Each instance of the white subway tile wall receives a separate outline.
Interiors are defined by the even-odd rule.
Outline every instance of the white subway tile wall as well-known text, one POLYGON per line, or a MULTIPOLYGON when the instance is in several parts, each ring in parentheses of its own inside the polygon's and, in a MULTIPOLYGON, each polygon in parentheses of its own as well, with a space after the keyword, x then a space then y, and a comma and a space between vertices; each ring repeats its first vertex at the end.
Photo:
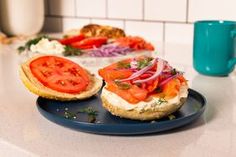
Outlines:
POLYGON ((106 0, 76 0, 76 15, 79 17, 88 17, 86 18, 96 17, 105 18, 106 16, 106 0))
POLYGON ((188 44, 192 44, 193 40, 193 25, 191 24, 183 24, 177 23, 179 24, 171 23, 166 23, 165 28, 166 33, 165 34, 165 42, 170 43, 176 43, 180 44, 183 43, 188 44))
POLYGON ((107 0, 107 10, 108 18, 128 19, 143 19, 143 0, 107 0))
POLYGON ((216 20, 235 20, 236 22, 236 13, 235 9, 236 5, 236 0, 190 0, 189 3, 189 21, 193 22, 197 20, 207 20, 211 19, 216 20))
POLYGON ((143 36, 147 41, 174 43, 187 44, 191 45, 193 37, 193 25, 194 21, 198 20, 215 19, 236 20, 236 16, 234 8, 236 5, 236 0, 158 0, 45 0, 45 17, 46 15, 44 31, 55 32, 67 31, 68 29, 79 28, 86 24, 93 23, 115 26, 124 29, 127 34, 143 36))
POLYGON ((141 36, 147 40, 156 41, 158 42, 163 41, 163 23, 154 22, 150 22, 130 21, 126 21, 125 23, 126 33, 132 35, 141 36))
POLYGON ((132 35, 135 36, 140 36, 144 38, 147 41, 152 43, 157 51, 162 52, 162 50, 159 50, 162 48, 160 44, 163 40, 163 27, 164 27, 163 23, 153 22, 128 21, 126 21, 125 24, 125 28, 126 34, 132 35))
POLYGON ((62 31, 67 31, 71 29, 75 29, 78 28, 76 29, 83 27, 83 26, 88 24, 89 22, 90 24, 90 19, 76 18, 72 18, 70 17, 66 18, 68 17, 62 19, 62 31))
POLYGON ((144 7, 145 5, 144 17, 145 19, 150 20, 167 21, 186 22, 187 12, 186 13, 187 0, 145 0, 144 7))

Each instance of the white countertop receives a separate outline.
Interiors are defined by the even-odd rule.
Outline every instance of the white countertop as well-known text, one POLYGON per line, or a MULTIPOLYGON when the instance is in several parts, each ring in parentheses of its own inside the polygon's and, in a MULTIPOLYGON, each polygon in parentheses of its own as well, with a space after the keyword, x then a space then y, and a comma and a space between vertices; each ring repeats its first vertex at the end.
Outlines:
POLYGON ((193 70, 192 65, 192 51, 190 45, 162 44, 159 48, 159 55, 170 61, 171 64, 184 71, 186 76, 189 81, 190 87, 202 93, 207 99, 207 107, 205 112, 198 120, 191 124, 171 131, 155 134, 140 136, 113 136, 90 134, 69 129, 56 124, 46 119, 38 112, 35 102, 37 97, 29 92, 23 85, 19 79, 18 72, 18 67, 21 60, 14 50, 7 46, 0 45, 0 139, 0 156, 8 157, 15 156, 19 157, 32 156, 42 156, 71 157, 75 156, 86 157, 90 157, 94 156, 99 157, 111 156, 118 157, 122 156, 125 157, 154 157, 158 156, 179 157, 204 157, 209 156, 220 157, 224 156, 231 157, 236 156, 236 70, 228 77, 209 77, 200 75, 193 70))

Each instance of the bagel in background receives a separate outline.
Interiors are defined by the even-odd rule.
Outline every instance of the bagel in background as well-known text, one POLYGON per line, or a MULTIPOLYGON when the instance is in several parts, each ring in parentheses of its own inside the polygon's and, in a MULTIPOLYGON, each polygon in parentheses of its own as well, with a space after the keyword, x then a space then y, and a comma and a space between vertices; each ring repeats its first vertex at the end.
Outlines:
POLYGON ((77 35, 82 34, 87 37, 107 37, 109 39, 114 39, 122 37, 125 37, 126 35, 124 31, 124 30, 121 29, 116 27, 108 26, 104 26, 96 24, 89 24, 84 26, 80 29, 73 29, 65 33, 65 37, 66 36, 68 37, 77 35))

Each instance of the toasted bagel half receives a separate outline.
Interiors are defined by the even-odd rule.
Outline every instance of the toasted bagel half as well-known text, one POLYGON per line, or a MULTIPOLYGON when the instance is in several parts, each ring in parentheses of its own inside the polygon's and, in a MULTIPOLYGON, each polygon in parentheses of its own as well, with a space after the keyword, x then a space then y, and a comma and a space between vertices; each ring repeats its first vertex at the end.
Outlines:
POLYGON ((137 57, 123 60, 112 64, 99 70, 99 74, 105 81, 106 85, 103 87, 101 96, 102 100, 102 104, 104 108, 114 115, 125 118, 137 120, 153 120, 162 118, 167 116, 171 114, 180 109, 186 100, 188 95, 188 87, 187 80, 184 78, 183 73, 170 66, 167 61, 160 58, 156 58, 145 56, 137 57))
POLYGON ((82 91, 78 93, 66 93, 57 91, 50 88, 42 84, 33 74, 30 68, 30 63, 36 59, 45 55, 40 55, 30 59, 21 65, 20 67, 19 74, 20 72, 20 77, 25 86, 33 93, 37 95, 45 98, 59 100, 63 101, 78 100, 85 99, 90 97, 97 93, 100 89, 102 85, 102 80, 97 78, 92 74, 85 70, 86 71, 89 78, 89 83, 85 90, 82 91))
MULTIPOLYGON (((166 104, 162 104, 162 106, 158 107, 155 108, 155 107, 143 110, 137 109, 139 108, 134 108, 130 109, 124 108, 124 105, 119 105, 124 101, 120 101, 118 104, 118 101, 113 101, 110 99, 114 99, 115 96, 114 95, 110 97, 105 94, 104 95, 105 86, 101 95, 102 102, 102 106, 112 114, 119 117, 124 118, 136 120, 146 121, 151 120, 160 119, 169 115, 175 112, 181 108, 186 101, 186 97, 181 97, 180 96, 179 101, 171 103, 172 102, 170 102, 166 104)), ((151 103, 147 101, 145 106, 149 106, 148 103, 151 103)))

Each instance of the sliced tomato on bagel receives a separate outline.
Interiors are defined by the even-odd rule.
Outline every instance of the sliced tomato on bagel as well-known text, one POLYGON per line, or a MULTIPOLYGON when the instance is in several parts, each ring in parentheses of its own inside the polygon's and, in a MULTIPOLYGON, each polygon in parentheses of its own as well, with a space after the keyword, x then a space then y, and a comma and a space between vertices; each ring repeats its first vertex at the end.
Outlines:
POLYGON ((60 92, 69 93, 79 93, 84 90, 85 90, 89 83, 89 77, 87 72, 81 67, 77 64, 69 60, 60 57, 52 56, 43 56, 33 60, 30 64, 30 69, 34 77, 35 77, 45 86, 49 88, 60 92))

